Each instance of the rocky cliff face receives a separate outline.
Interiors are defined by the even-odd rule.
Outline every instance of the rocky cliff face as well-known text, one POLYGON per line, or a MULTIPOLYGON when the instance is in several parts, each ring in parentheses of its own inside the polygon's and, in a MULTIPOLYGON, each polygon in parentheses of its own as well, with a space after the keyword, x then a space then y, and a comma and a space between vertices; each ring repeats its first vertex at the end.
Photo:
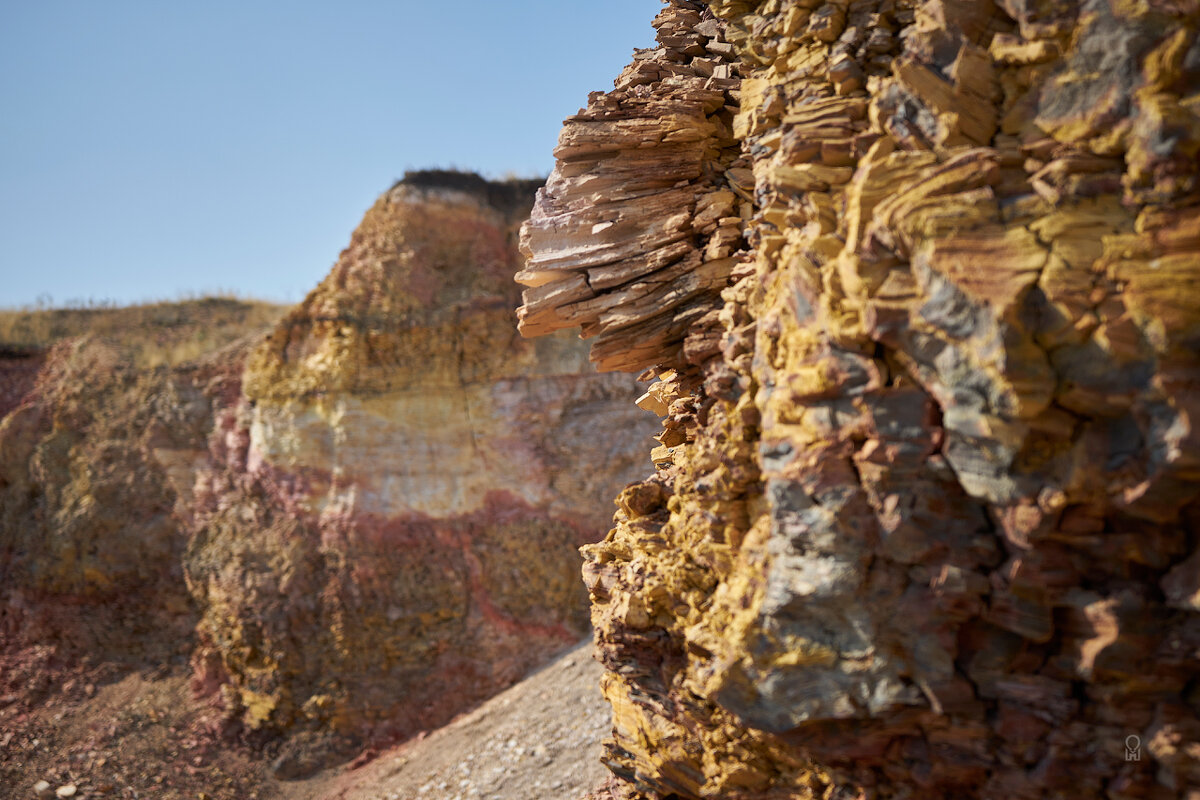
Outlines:
POLYGON ((0 586, 4 649, 4 712, 15 726, 52 688, 50 665, 114 663, 190 670, 194 692, 257 742, 288 734, 275 766, 280 777, 300 775, 376 742, 434 727, 516 679, 587 632, 586 594, 578 579, 578 546, 599 538, 611 513, 611 495, 648 469, 640 441, 654 429, 635 406, 632 379, 589 372, 585 346, 566 335, 531 344, 515 332, 517 228, 528 213, 536 186, 528 182, 493 183, 459 173, 414 173, 373 205, 328 278, 266 335, 246 337, 198 358, 149 367, 131 348, 102 335, 67 339, 47 351, 12 350, 0 353, 0 586))
POLYGON ((604 494, 646 473, 639 441, 653 431, 631 401, 631 380, 587 373, 585 348, 566 338, 533 344, 518 337, 513 318, 517 227, 529 210, 534 185, 496 184, 453 174, 419 173, 398 184, 372 207, 327 279, 249 357, 239 402, 217 417, 210 467, 199 475, 194 535, 185 560, 189 585, 203 612, 198 672, 221 682, 249 725, 287 728, 301 721, 361 737, 402 736, 446 722, 456 711, 495 692, 587 631, 586 600, 574 548, 597 537, 609 515, 604 494), (604 459, 599 469, 587 460, 597 447, 604 459))
POLYGON ((671 1, 655 22, 659 40, 562 129, 554 172, 524 232, 524 332, 580 325, 602 369, 649 369, 659 379, 639 402, 664 418, 655 477, 621 492, 616 528, 584 552, 614 730, 606 758, 625 797, 1175 797, 1200 792, 1200 437, 1197 433, 1200 326, 1200 42, 1195 8, 1169 4, 974 2, 671 1))

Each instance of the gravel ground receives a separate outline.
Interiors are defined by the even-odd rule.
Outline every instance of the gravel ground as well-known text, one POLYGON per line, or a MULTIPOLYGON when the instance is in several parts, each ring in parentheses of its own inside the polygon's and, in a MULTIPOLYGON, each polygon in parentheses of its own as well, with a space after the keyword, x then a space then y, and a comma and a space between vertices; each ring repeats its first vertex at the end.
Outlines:
POLYGON ((601 741, 609 733, 609 707, 602 701, 597 684, 602 670, 591 658, 591 641, 576 646, 552 663, 443 728, 387 752, 356 771, 294 784, 292 797, 302 800, 574 800, 604 781, 608 774, 599 761, 601 741))

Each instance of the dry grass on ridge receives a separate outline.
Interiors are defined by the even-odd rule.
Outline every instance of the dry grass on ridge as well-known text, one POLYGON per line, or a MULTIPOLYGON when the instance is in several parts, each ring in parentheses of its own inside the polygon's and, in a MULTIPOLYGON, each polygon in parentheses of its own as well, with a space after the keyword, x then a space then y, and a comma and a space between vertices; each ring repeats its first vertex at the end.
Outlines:
POLYGON ((96 336, 119 350, 131 366, 142 368, 178 365, 219 349, 247 335, 266 329, 281 318, 290 306, 230 297, 204 297, 170 302, 166 301, 125 307, 68 308, 54 309, 0 309, 0 349, 41 350, 65 339, 86 335, 96 336))

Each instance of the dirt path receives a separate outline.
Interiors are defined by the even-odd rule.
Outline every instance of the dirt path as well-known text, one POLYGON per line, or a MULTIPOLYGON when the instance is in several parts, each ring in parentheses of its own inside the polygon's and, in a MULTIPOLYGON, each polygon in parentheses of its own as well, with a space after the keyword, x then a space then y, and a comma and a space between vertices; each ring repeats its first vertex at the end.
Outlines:
POLYGON ((591 641, 576 647, 529 677, 443 728, 387 752, 361 769, 283 786, 285 795, 301 800, 564 800, 578 799, 608 776, 607 770, 599 763, 601 740, 609 733, 609 710, 597 689, 601 668, 591 657, 591 641))

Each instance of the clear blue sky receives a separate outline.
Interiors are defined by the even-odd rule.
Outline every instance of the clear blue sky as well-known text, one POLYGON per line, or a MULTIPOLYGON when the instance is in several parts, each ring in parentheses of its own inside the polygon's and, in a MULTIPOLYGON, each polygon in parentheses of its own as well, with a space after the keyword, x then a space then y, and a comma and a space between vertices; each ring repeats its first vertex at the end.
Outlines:
POLYGON ((454 166, 494 176, 546 174, 561 120, 585 104, 588 91, 609 88, 635 47, 651 46, 659 0, 547 0, 420 2, 405 0, 138 2, 127 0, 0 0, 0 308, 31 304, 48 294, 56 305, 82 298, 127 303, 218 290, 296 302, 326 274, 364 211, 405 169, 454 166))

